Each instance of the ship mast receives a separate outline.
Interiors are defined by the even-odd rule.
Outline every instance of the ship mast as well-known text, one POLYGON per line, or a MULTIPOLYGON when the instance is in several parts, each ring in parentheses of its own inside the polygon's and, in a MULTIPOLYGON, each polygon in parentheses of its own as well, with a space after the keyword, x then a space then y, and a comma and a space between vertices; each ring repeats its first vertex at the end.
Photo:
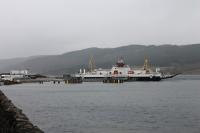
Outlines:
POLYGON ((143 64, 143 69, 147 71, 148 70, 149 70, 148 60, 149 59, 145 58, 144 65, 143 64))
POLYGON ((94 71, 95 67, 95 61, 93 55, 91 55, 89 59, 89 70, 90 72, 94 71))

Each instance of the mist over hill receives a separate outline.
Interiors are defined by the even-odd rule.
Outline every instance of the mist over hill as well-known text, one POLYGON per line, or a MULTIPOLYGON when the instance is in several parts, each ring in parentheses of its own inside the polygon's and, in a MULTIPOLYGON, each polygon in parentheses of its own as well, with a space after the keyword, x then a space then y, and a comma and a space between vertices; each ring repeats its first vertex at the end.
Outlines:
POLYGON ((51 74, 55 74, 57 75, 67 73, 71 73, 78 72, 80 68, 88 68, 88 62, 91 55, 94 57, 96 66, 97 68, 101 67, 102 68, 111 68, 116 62, 119 57, 123 57, 126 64, 133 66, 142 66, 143 64, 144 58, 148 58, 152 66, 167 67, 175 67, 181 71, 192 73, 195 71, 199 72, 200 68, 200 44, 193 44, 191 45, 184 45, 180 46, 174 45, 162 45, 158 46, 150 45, 152 46, 138 45, 131 45, 114 48, 91 48, 70 52, 59 55, 37 56, 24 58, 20 58, 0 60, 0 73, 7 72, 13 69, 29 69, 32 73, 51 74))

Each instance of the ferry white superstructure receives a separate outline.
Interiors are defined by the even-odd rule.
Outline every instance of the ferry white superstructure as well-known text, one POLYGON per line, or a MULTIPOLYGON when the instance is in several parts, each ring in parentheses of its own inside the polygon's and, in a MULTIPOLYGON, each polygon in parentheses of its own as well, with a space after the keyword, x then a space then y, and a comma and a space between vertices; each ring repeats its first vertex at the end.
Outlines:
POLYGON ((163 75, 161 73, 159 68, 155 68, 157 69, 154 71, 153 70, 149 68, 148 61, 149 60, 145 59, 144 65, 143 67, 138 69, 131 67, 130 66, 125 64, 122 58, 117 61, 116 65, 115 65, 110 69, 96 69, 86 72, 84 68, 83 73, 81 69, 80 72, 81 73, 74 75, 77 77, 82 77, 83 81, 90 82, 94 81, 92 82, 102 81, 106 78, 110 77, 110 78, 114 77, 115 78, 123 78, 127 81, 159 81, 161 80, 163 75))

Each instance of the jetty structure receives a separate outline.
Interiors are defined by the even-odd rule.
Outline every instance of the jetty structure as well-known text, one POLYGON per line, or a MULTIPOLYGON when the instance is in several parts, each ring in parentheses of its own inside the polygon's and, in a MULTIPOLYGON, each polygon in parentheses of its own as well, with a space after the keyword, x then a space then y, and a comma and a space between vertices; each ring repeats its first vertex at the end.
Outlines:
POLYGON ((81 77, 76 77, 73 75, 69 74, 65 74, 63 75, 63 79, 66 85, 67 84, 71 84, 82 83, 83 82, 81 77))
POLYGON ((24 83, 38 83, 42 84, 44 82, 50 82, 50 81, 54 82, 58 82, 58 83, 63 81, 63 79, 61 78, 52 77, 48 77, 44 75, 38 74, 33 74, 31 73, 27 70, 12 70, 8 73, 1 73, 0 76, 0 85, 8 85, 24 83))
POLYGON ((76 74, 75 73, 75 77, 81 77, 84 83, 85 82, 96 82, 113 83, 117 82, 121 83, 124 82, 143 81, 160 81, 163 79, 172 78, 179 74, 170 74, 166 75, 161 72, 159 67, 157 67, 153 69, 150 67, 149 62, 147 58, 145 58, 143 67, 139 68, 135 68, 125 64, 123 58, 119 58, 115 65, 113 65, 111 69, 106 69, 98 68, 100 69, 95 69, 94 65, 94 61, 90 61, 95 59, 91 58, 89 62, 89 71, 86 72, 85 68, 84 70, 80 69, 80 72, 76 74))
POLYGON ((8 73, 1 73, 0 76, 0 86, 3 85, 9 85, 25 83, 38 83, 43 84, 45 82, 52 82, 54 84, 61 84, 59 83, 64 82, 66 84, 71 84, 82 83, 82 78, 78 77, 74 77, 76 76, 69 74, 65 74, 62 76, 47 76, 39 74, 32 74, 27 70, 12 70, 8 73))

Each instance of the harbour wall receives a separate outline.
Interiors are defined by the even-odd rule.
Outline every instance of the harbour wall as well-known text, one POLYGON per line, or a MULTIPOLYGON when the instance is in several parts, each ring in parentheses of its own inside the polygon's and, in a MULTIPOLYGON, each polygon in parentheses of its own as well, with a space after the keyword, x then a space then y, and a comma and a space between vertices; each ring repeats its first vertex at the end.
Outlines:
POLYGON ((29 120, 27 116, 23 113, 21 109, 17 108, 4 94, 0 89, 0 133, 44 133, 43 131, 36 126, 33 125, 29 120))

